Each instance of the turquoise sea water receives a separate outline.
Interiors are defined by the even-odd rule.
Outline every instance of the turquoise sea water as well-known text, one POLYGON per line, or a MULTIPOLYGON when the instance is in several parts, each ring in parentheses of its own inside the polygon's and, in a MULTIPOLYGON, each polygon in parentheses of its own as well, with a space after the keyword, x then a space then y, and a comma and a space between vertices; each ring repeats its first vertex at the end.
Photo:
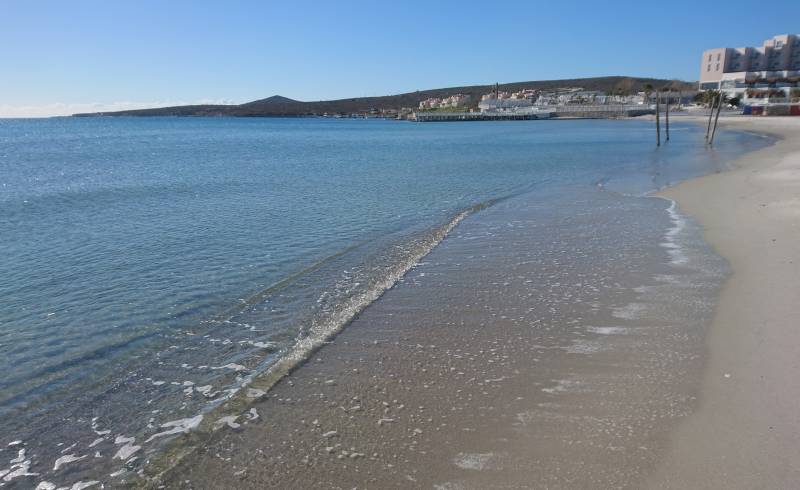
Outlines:
MULTIPOLYGON (((521 193, 554 209, 597 187, 637 196, 689 177, 721 170, 732 156, 768 143, 752 134, 722 132, 713 151, 704 146, 701 131, 673 122, 672 141, 657 150, 652 123, 641 121, 532 121, 427 124, 374 120, 186 118, 62 118, 46 120, 0 120, 0 370, 0 485, 28 487, 45 478, 63 485, 83 478, 101 480, 126 468, 131 470, 179 428, 189 428, 197 416, 218 405, 283 356, 298 355, 344 325, 441 240, 445 232, 467 214, 521 193)), ((542 213, 543 226, 557 237, 563 224, 554 213, 542 213)))

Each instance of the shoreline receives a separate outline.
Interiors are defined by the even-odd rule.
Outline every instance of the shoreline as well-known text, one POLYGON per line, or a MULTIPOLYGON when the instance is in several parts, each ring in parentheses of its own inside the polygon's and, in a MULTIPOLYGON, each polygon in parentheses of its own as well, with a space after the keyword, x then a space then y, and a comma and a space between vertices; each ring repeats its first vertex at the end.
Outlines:
MULTIPOLYGON (((762 481, 781 488, 798 479, 790 470, 800 424, 784 422, 794 429, 780 452, 772 448, 756 463, 765 446, 758 435, 738 429, 770 411, 753 412, 746 402, 728 406, 729 386, 748 376, 747 365, 731 367, 730 357, 746 358, 746 325, 740 325, 735 340, 719 334, 726 323, 741 316, 742 290, 751 287, 741 270, 766 254, 737 256, 749 229, 734 234, 731 227, 756 225, 753 215, 741 220, 728 201, 738 199, 731 183, 749 184, 751 175, 779 165, 773 160, 800 151, 800 142, 791 140, 794 120, 720 120, 721 128, 749 131, 776 137, 778 142, 728 163, 733 168, 685 181, 643 197, 655 201, 667 199, 676 234, 689 223, 677 224, 682 214, 702 225, 702 236, 734 268, 708 318, 697 317, 697 311, 676 312, 676 324, 691 318, 678 332, 664 333, 665 322, 628 318, 624 300, 607 303, 615 313, 576 338, 524 339, 511 320, 500 321, 512 332, 496 338, 477 329, 462 332, 435 311, 436 301, 422 301, 404 285, 387 291, 388 299, 375 303, 306 360, 264 386, 254 385, 233 408, 249 415, 204 421, 212 431, 194 431, 170 458, 167 468, 156 463, 144 481, 129 482, 150 488, 161 484, 202 488, 321 485, 327 488, 426 488, 457 489, 494 487, 527 488, 527 481, 551 487, 751 488, 762 481), (433 313, 412 318, 437 325, 434 333, 411 321, 391 321, 411 308, 433 313), (720 365, 720 354, 730 362, 720 365), (668 337, 686 336, 677 342, 668 337)), ((415 267, 399 283, 419 281, 426 274, 415 267)), ((751 376, 738 391, 758 392, 758 378, 751 376)), ((465 325, 483 312, 476 309, 456 318, 465 325)), ((451 299, 454 305, 463 299, 467 280, 451 299)), ((784 291, 783 303, 790 304, 793 286, 784 291)), ((782 407, 782 416, 792 418, 791 404, 782 407)), ((442 251, 435 247, 434 260, 442 261, 442 251)), ((504 307, 520 306, 521 295, 504 307)), ((767 399, 762 394, 749 402, 767 399)))
MULTIPOLYGON (((570 338, 575 327, 561 326, 568 332, 528 339, 510 318, 485 315, 465 294, 477 279, 495 272, 478 263, 472 265, 480 274, 457 284, 441 283, 430 289, 453 289, 442 305, 466 304, 463 314, 437 310, 437 303, 403 285, 388 291, 382 300, 371 305, 311 359, 277 383, 253 407, 261 425, 242 431, 224 429, 212 439, 196 434, 198 452, 160 475, 168 486, 182 484, 204 488, 226 485, 249 487, 325 484, 331 488, 360 488, 429 487, 452 489, 498 486, 523 489, 530 480, 554 487, 627 486, 643 481, 658 467, 675 426, 696 409, 697 384, 704 370, 700 351, 714 305, 687 305, 686 312, 662 312, 661 316, 642 318, 638 313, 640 295, 604 298, 607 313, 585 323, 592 326, 570 338), (391 320, 415 309, 430 312, 419 321, 391 320), (501 323, 503 334, 485 332, 485 321, 501 323), (577 462, 572 469, 563 467, 568 461, 577 462), (436 330, 425 329, 425 324, 436 324, 436 330), (456 448, 459 453, 441 457, 456 448)), ((647 285, 651 298, 680 294, 680 287, 673 284, 647 285)), ((429 260, 438 262, 458 241, 449 240, 435 250, 429 260)), ((663 205, 677 233, 688 224, 676 222, 673 199, 663 205)), ((485 303, 510 309, 525 305, 521 295, 509 303, 485 303)), ((400 282, 422 282, 425 273, 415 269, 400 282)), ((667 300, 655 305, 668 311, 667 300)))
POLYGON ((773 145, 746 155, 733 162, 731 170, 686 181, 657 194, 675 200, 682 211, 698 220, 703 227, 706 241, 730 263, 733 273, 723 286, 716 314, 706 337, 707 361, 701 385, 698 409, 678 426, 672 436, 665 456, 648 482, 649 488, 791 488, 800 480, 795 454, 800 446, 800 416, 795 403, 800 397, 800 369, 794 348, 800 341, 800 334, 793 325, 800 316, 797 300, 800 289, 800 271, 796 254, 800 235, 800 120, 789 118, 720 118, 722 128, 753 131, 777 137, 778 141, 773 145))
MULTIPOLYGON (((269 482, 286 488, 297 481, 276 482, 270 472, 313 478, 348 489, 371 480, 357 478, 359 472, 372 474, 370 487, 392 488, 413 477, 416 485, 479 488, 500 484, 522 486, 532 478, 556 487, 567 482, 618 487, 640 478, 656 461, 668 429, 694 405, 699 339, 721 286, 726 264, 706 246, 696 225, 675 211, 674 202, 650 197, 651 191, 699 174, 725 171, 727 161, 772 141, 755 135, 725 131, 715 152, 704 148, 701 132, 689 123, 680 124, 668 152, 651 145, 651 123, 624 120, 611 122, 574 123, 577 138, 548 127, 532 134, 523 128, 510 130, 528 142, 580 142, 574 153, 557 146, 541 146, 542 155, 507 154, 499 160, 517 172, 516 159, 533 164, 523 190, 464 221, 430 256, 417 261, 396 287, 374 302, 360 294, 383 281, 431 238, 420 226, 412 241, 397 242, 398 235, 383 235, 372 251, 350 256, 365 263, 352 270, 353 260, 332 260, 298 284, 301 288, 342 271, 348 276, 334 288, 299 290, 323 301, 308 327, 319 333, 362 298, 370 303, 366 311, 295 369, 276 390, 267 389, 282 373, 253 382, 248 380, 279 355, 271 342, 263 356, 259 321, 273 317, 281 323, 281 310, 292 302, 267 289, 207 321, 209 325, 182 333, 156 365, 125 373, 123 384, 93 407, 75 402, 74 424, 60 424, 49 438, 64 441, 62 449, 27 433, 11 439, 24 441, 32 472, 47 482, 63 478, 140 485, 166 475, 181 456, 188 456, 174 476, 185 474, 201 486, 230 486, 244 470, 252 487, 269 482), (67 473, 49 463, 64 457, 60 450, 71 447, 69 458, 81 458, 87 445, 95 456, 71 462, 67 473), (320 444, 330 430, 337 432, 331 453, 320 444), (364 385, 397 394, 379 401, 364 385), (599 140, 617 145, 589 154, 599 140), (247 462, 254 453, 276 460, 247 462), (380 247, 392 243, 404 243, 396 252, 380 247), (261 303, 279 314, 260 314, 261 303), (264 442, 276 440, 292 449, 287 450, 264 442), (712 271, 689 271, 710 263, 712 271), (339 412, 323 405, 337 400, 339 412), (120 434, 100 439, 108 429, 120 434), (535 472, 526 466, 538 459, 535 472)), ((461 135, 505 132, 487 126, 481 129, 453 128, 445 132, 461 135)), ((504 174, 489 166, 487 178, 504 174)), ((465 154, 458 167, 474 159, 465 154)), ((459 183, 448 178, 445 189, 459 183)))

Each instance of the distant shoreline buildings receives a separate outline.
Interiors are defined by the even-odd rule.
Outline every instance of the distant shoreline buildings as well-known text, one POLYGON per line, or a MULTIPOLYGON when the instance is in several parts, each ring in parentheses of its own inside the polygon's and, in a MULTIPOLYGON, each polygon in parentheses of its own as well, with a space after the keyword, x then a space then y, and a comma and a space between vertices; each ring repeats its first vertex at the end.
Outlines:
MULTIPOLYGON (((602 91, 585 90, 579 87, 566 87, 550 90, 522 89, 516 92, 500 91, 497 84, 491 92, 482 95, 477 105, 477 111, 484 112, 503 112, 523 110, 527 108, 544 107, 570 105, 596 105, 619 104, 638 105, 650 103, 644 92, 612 95, 602 91)), ((428 98, 419 102, 418 110, 423 111, 450 109, 464 109, 472 107, 472 111, 476 111, 470 95, 457 94, 448 97, 438 98, 428 98)))
POLYGON ((463 107, 467 106, 471 99, 471 95, 460 94, 456 94, 451 96, 442 98, 429 98, 420 102, 419 107, 420 110, 425 110, 463 107))
MULTIPOLYGON (((420 111, 411 114, 410 119, 422 122, 451 121, 523 120, 559 118, 603 118, 626 117, 653 113, 648 96, 645 92, 622 91, 614 96, 602 91, 588 90, 578 87, 566 87, 548 90, 540 90, 524 88, 515 92, 501 91, 496 83, 491 92, 482 95, 476 109, 473 105, 467 105, 468 99, 426 99, 419 104, 420 111), (458 107, 462 110, 448 111, 447 107, 458 107)), ((664 95, 664 102, 668 96, 674 104, 680 105, 684 92, 677 91, 670 95, 664 95)))
MULTIPOLYGON (((500 91, 497 85, 493 91, 482 96, 477 108, 483 113, 521 112, 546 108, 572 106, 647 105, 649 102, 644 92, 612 95, 602 91, 588 90, 578 87, 568 87, 552 90, 545 90, 523 89, 517 92, 500 91)), ((678 99, 677 95, 673 98, 678 99)))
POLYGON ((701 57, 699 90, 721 90, 729 96, 749 99, 772 98, 787 98, 800 97, 800 35, 783 34, 765 41, 761 47, 717 48, 704 51, 701 57))

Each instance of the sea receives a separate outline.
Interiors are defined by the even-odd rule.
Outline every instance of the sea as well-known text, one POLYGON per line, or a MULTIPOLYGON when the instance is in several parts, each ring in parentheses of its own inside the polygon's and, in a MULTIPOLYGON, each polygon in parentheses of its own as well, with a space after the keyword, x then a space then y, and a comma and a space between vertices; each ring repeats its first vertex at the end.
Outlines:
MULTIPOLYGON (((703 128, 673 117, 670 139, 657 148, 652 120, 574 120, 440 123, 320 118, 96 118, 0 119, 0 488, 85 488, 116 483, 145 470, 158 455, 228 402, 277 369, 297 366, 413 270, 455 230, 493 209, 502 210, 504 233, 520 238, 504 244, 529 255, 529 247, 558 247, 558 260, 541 259, 541 282, 567 271, 588 270, 624 253, 634 261, 661 261, 657 271, 687 264, 678 234, 702 231, 686 225, 674 203, 650 195, 655 191, 692 177, 726 170, 736 155, 771 144, 771 139, 749 132, 718 131, 713 150, 705 144, 703 128), (528 229, 518 234, 506 226, 509 214, 524 213, 528 229)), ((646 279, 623 275, 616 279, 634 288, 646 279)), ((555 314, 550 323, 568 325, 570 321, 555 314)), ((469 269, 469 256, 458 261, 469 269)))

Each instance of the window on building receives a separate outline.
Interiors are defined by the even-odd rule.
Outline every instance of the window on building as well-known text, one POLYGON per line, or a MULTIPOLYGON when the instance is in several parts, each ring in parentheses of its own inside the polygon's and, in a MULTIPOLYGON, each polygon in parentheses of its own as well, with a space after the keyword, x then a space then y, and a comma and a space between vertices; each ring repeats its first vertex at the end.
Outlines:
POLYGON ((717 61, 720 61, 721 58, 721 54, 718 53, 717 56, 717 61))
POLYGON ((718 62, 716 65, 715 71, 719 71, 720 69, 720 65, 718 62))
POLYGON ((711 71, 711 67, 710 63, 707 67, 707 71, 709 72, 711 71))
POLYGON ((712 60, 712 56, 710 53, 708 56, 708 61, 710 62, 712 60))

